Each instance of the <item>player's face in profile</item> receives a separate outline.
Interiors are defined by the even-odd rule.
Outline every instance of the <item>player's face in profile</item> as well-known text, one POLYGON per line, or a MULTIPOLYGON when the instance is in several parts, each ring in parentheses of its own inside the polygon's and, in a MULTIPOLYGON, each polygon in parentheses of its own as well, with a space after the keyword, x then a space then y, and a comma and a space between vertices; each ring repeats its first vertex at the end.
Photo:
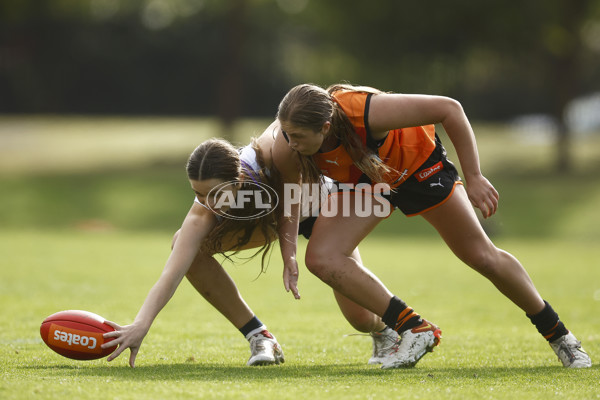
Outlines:
POLYGON ((220 179, 212 178, 213 179, 199 180, 189 180, 191 187, 195 194, 198 201, 213 210, 227 211, 228 206, 219 206, 219 204, 228 204, 228 202, 220 202, 219 200, 221 196, 235 199, 238 190, 240 185, 234 182, 225 182, 220 179))
POLYGON ((324 136, 321 130, 316 132, 308 128, 304 128, 296 126, 287 122, 281 121, 281 129, 287 136, 289 140, 289 146, 294 150, 303 155, 312 155, 318 152, 323 142, 324 136))

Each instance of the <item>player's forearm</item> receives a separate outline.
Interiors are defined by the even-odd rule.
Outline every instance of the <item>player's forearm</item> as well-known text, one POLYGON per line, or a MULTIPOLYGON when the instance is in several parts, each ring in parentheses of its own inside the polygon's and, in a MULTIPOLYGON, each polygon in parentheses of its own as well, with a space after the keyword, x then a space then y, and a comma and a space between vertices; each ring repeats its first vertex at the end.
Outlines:
POLYGON ((451 107, 451 111, 447 115, 442 124, 456 151, 463 174, 467 180, 471 177, 481 175, 480 165, 478 151, 475 136, 472 128, 459 102, 454 102, 451 107))
POLYGON ((171 298, 196 257, 200 243, 212 227, 200 218, 191 214, 185 219, 179 236, 167 261, 161 276, 149 292, 134 322, 144 324, 148 329, 158 314, 171 298))
POLYGON ((182 279, 180 276, 173 276, 173 274, 168 271, 164 271, 160 278, 150 290, 145 300, 134 321, 134 323, 139 323, 149 329, 156 317, 172 297, 182 279))
POLYGON ((282 216, 279 222, 279 228, 278 233, 281 252, 284 262, 291 259, 295 260, 297 249, 297 240, 299 220, 300 206, 299 204, 292 204, 290 210, 290 216, 282 216))

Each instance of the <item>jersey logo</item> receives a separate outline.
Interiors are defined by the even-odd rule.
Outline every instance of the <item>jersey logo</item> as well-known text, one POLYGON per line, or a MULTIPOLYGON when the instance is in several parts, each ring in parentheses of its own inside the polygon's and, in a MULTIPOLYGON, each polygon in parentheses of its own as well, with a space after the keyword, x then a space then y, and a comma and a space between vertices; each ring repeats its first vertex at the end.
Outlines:
POLYGON ((406 179, 408 173, 408 169, 405 169, 400 175, 392 184, 393 185, 394 185, 402 180, 406 179))
POLYGON ((434 183, 430 183, 430 187, 441 186, 439 187, 444 187, 444 186, 441 182, 441 176, 436 184, 434 181, 434 183))
POLYGON ((427 179, 439 172, 443 169, 443 165, 441 161, 439 161, 439 162, 432 166, 416 173, 415 175, 416 179, 420 182, 422 182, 427 179))
POLYGON ((333 164, 337 166, 339 166, 338 161, 338 157, 336 157, 335 160, 331 160, 325 159, 324 161, 327 163, 333 164))

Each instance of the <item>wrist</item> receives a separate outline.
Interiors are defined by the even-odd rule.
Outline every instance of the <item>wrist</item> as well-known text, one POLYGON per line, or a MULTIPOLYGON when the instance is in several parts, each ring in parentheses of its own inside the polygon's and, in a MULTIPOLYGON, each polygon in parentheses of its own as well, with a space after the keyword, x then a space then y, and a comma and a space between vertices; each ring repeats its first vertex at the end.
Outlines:
POLYGON ((290 263, 294 263, 294 265, 297 261, 295 255, 293 256, 291 256, 284 258, 284 262, 285 264, 290 263))
POLYGON ((464 177, 466 181, 468 181, 474 179, 478 179, 482 177, 483 176, 481 172, 482 171, 468 172, 463 171, 464 177))
POLYGON ((147 331, 149 330, 153 322, 153 319, 141 317, 139 316, 137 317, 136 317, 132 324, 147 331))

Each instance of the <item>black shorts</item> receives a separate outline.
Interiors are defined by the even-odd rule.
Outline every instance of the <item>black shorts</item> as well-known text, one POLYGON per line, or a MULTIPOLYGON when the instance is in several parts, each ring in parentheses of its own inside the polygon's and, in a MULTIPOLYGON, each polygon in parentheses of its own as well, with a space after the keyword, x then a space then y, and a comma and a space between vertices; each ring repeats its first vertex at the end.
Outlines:
POLYGON ((316 221, 317 217, 315 216, 311 216, 304 220, 299 223, 299 227, 298 232, 299 235, 303 235, 306 239, 309 239, 311 235, 313 226, 316 221))
MULTIPOLYGON (((404 182, 388 194, 380 195, 388 200, 393 207, 398 209, 408 216, 418 215, 444 203, 453 193, 456 184, 462 184, 461 179, 455 166, 447 157, 447 153, 436 133, 436 147, 428 159, 404 182)), ((312 233, 312 229, 317 217, 310 217, 299 223, 299 233, 308 239, 312 233)), ((370 183, 370 179, 363 175, 358 183, 370 183)))
POLYGON ((455 166, 447 157, 447 153, 436 133, 436 147, 428 159, 407 180, 391 191, 390 195, 383 195, 394 207, 400 209, 406 216, 412 216, 420 214, 445 202, 451 195, 457 183, 462 183, 461 179, 455 166))

